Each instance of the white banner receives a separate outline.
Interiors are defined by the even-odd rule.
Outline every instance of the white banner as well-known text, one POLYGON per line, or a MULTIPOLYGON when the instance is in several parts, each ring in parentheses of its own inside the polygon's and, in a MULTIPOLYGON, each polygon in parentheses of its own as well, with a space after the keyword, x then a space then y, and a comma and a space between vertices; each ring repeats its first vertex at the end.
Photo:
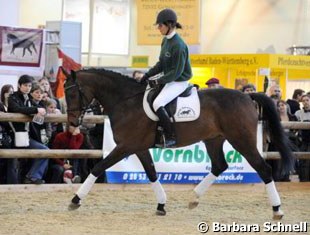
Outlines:
MULTIPOLYGON (((149 150, 152 156, 159 178, 162 183, 198 183, 211 171, 211 162, 203 142, 199 142, 186 147, 171 149, 163 149, 155 148, 149 150)), ((254 170, 240 153, 233 149, 233 147, 225 140, 223 148, 225 154, 225 158, 229 166, 229 168, 217 178, 216 183, 258 183, 262 181, 254 170)), ((148 179, 140 162, 135 155, 132 155, 127 157, 106 171, 107 179, 108 183, 145 183, 149 182, 148 179)), ((113 135, 110 124, 110 120, 106 119, 104 129, 104 144, 103 142, 104 158, 108 155, 116 145, 113 139, 113 135)), ((258 141, 258 147, 260 152, 262 152, 262 148, 261 141, 258 141)), ((261 128, 258 128, 258 136, 261 136, 261 128)))

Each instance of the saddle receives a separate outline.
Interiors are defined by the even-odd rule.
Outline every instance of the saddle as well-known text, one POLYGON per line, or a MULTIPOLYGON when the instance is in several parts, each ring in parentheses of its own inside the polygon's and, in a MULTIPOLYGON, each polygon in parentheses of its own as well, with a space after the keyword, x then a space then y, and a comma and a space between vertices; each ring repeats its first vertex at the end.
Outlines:
MULTIPOLYGON (((200 114, 200 102, 197 91, 196 87, 191 84, 188 88, 177 97, 165 106, 165 110, 166 109, 170 117, 173 122, 184 122, 193 121, 199 118, 200 114)), ((148 85, 145 93, 143 101, 143 107, 146 114, 151 120, 155 121, 159 120, 153 108, 153 102, 160 92, 164 86, 160 86, 156 88, 150 89, 148 85)))

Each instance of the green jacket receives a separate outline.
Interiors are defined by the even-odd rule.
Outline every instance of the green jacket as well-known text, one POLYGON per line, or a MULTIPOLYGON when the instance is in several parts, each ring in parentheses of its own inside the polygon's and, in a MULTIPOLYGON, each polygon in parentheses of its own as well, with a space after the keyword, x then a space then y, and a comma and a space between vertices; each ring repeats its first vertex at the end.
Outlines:
POLYGON ((164 38, 161 45, 161 50, 159 60, 154 67, 149 70, 145 75, 147 79, 148 78, 160 73, 163 72, 164 75, 158 79, 158 84, 165 84, 174 81, 185 81, 189 80, 192 76, 192 72, 190 63, 189 58, 188 48, 187 46, 180 36, 176 33, 171 39, 164 38))

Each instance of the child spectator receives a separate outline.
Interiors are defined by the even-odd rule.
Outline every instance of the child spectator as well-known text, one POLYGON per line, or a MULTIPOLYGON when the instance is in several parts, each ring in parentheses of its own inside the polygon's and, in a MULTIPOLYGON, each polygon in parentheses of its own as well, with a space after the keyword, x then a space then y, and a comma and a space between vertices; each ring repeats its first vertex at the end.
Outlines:
MULTIPOLYGON (((52 144, 57 133, 64 132, 62 123, 47 123, 46 126, 46 133, 49 140, 49 147, 52 148, 52 144)), ((47 112, 48 115, 54 115, 61 114, 60 110, 56 108, 56 102, 54 99, 50 99, 44 102, 47 112)))
MULTIPOLYGON (((62 132, 57 134, 54 140, 53 145, 53 149, 80 149, 83 143, 84 138, 83 134, 80 133, 80 131, 79 127, 68 126, 66 132, 62 132)), ((53 175, 57 175, 58 176, 57 180, 56 177, 52 177, 53 180, 59 182, 66 170, 72 170, 73 177, 72 179, 72 183, 79 183, 81 182, 80 171, 79 167, 80 159, 72 159, 68 160, 58 159, 54 159, 54 160, 57 165, 53 167, 53 175)))
POLYGON ((49 80, 47 79, 49 78, 43 77, 42 78, 38 80, 38 82, 40 86, 44 93, 44 95, 43 100, 45 101, 49 99, 54 99, 56 102, 56 107, 60 110, 61 107, 60 104, 59 100, 55 97, 52 91, 49 80))

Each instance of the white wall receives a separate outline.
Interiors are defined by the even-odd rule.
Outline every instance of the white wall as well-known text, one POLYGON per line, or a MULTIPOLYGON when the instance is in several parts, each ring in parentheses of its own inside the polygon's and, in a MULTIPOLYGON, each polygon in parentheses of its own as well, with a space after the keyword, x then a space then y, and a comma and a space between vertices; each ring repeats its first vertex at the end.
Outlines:
POLYGON ((20 3, 20 22, 19 22, 21 27, 38 28, 39 25, 45 25, 46 21, 61 20, 62 8, 62 0, 21 0, 20 3))
MULTIPOLYGON (((264 50, 269 47, 269 52, 274 52, 280 54, 287 54, 286 49, 294 44, 299 45, 310 45, 310 30, 307 24, 310 20, 310 0, 213 0, 201 0, 201 36, 200 53, 205 54, 253 53, 256 53, 259 49, 264 50)), ((91 58, 91 65, 108 66, 131 66, 131 55, 150 55, 150 65, 152 65, 157 61, 160 48, 157 46, 137 46, 137 16, 135 0, 131 0, 131 19, 130 52, 129 56, 111 56, 95 57, 91 58)), ((61 16, 62 0, 51 0, 47 1, 37 0, 22 0, 20 4, 20 25, 27 27, 36 27, 41 24, 45 24, 46 20, 60 20, 61 16)), ((86 65, 87 61, 84 57, 83 64, 86 65)))
POLYGON ((201 31, 202 37, 202 53, 223 53, 256 53, 258 49, 265 49, 270 46, 274 48, 276 53, 281 54, 286 54, 286 49, 294 44, 299 45, 310 45, 310 33, 309 29, 310 11, 310 0, 241 0, 226 0, 218 1, 212 0, 202 1, 202 27, 201 31))
POLYGON ((19 8, 20 0, 0 0, 0 25, 3 26, 18 26, 19 18, 19 8))

